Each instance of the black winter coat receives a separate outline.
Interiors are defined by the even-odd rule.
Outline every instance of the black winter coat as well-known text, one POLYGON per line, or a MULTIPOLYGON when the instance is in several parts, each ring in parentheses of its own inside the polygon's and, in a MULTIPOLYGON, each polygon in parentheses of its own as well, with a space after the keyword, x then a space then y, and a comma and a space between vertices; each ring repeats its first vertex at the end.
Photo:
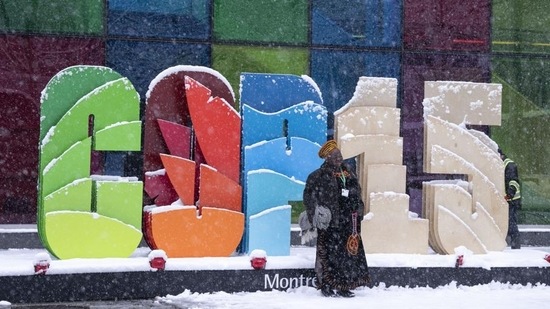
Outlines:
MULTIPOLYGON (((321 167, 310 174, 307 179, 303 195, 303 200, 307 215, 310 223, 313 222, 313 217, 316 206, 323 206, 328 208, 332 214, 332 219, 329 226, 335 228, 340 226, 341 217, 341 210, 339 203, 343 197, 338 182, 341 181, 339 177, 331 166, 325 162, 321 167)), ((350 171, 346 165, 342 164, 342 170, 347 172, 346 183, 346 188, 349 192, 348 198, 343 198, 348 202, 353 204, 357 209, 358 218, 362 219, 364 212, 364 204, 361 198, 361 189, 357 178, 354 173, 350 171)))

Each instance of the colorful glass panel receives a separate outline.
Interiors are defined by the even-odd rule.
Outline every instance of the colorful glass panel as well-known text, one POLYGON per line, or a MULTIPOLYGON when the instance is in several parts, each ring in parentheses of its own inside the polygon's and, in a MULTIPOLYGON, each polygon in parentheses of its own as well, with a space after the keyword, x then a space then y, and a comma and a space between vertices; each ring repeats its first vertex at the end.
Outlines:
POLYGON ((276 1, 266 0, 234 0, 230 1, 220 0, 214 0, 214 38, 218 40, 228 41, 273 42, 297 44, 304 44, 308 42, 308 0, 280 0, 276 1))
POLYGON ((98 0, 75 1, 69 0, 50 0, 46 1, 36 0, 8 0, 1 2, 0 21, 0 30, 19 32, 37 33, 60 33, 83 34, 101 35, 103 31, 103 18, 104 0, 98 0))

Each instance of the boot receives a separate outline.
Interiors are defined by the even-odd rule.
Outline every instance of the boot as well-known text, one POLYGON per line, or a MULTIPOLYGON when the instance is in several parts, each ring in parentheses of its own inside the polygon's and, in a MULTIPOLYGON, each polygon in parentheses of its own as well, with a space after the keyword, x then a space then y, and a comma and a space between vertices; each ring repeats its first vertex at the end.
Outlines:
POLYGON ((519 239, 519 236, 516 236, 511 238, 511 249, 521 249, 521 243, 519 239))
POLYGON ((350 298, 355 296, 356 295, 352 292, 348 290, 340 290, 336 293, 340 296, 346 298, 350 298))
POLYGON ((323 285, 321 288, 321 292, 323 296, 328 297, 334 297, 336 296, 334 292, 331 287, 327 285, 323 285))

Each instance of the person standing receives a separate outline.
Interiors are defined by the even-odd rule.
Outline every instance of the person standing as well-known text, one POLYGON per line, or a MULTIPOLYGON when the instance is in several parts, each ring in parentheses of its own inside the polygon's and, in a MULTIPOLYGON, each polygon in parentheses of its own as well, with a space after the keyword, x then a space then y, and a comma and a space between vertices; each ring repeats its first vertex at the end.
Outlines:
POLYGON ((505 181, 505 198, 509 206, 509 218, 507 239, 511 239, 509 243, 512 249, 521 249, 519 228, 518 227, 518 212, 521 208, 521 194, 520 183, 517 166, 515 162, 509 158, 500 149, 498 150, 505 167, 505 171, 504 175, 505 181))
POLYGON ((361 223, 364 213, 364 204, 361 198, 361 189, 355 173, 344 163, 342 155, 335 140, 328 140, 320 149, 317 155, 326 161, 308 176, 303 194, 303 200, 309 222, 317 232, 317 240, 315 269, 317 280, 317 288, 321 290, 322 295, 328 297, 340 296, 345 297, 354 297, 352 290, 358 287, 367 285, 370 281, 367 261, 361 238, 361 223))

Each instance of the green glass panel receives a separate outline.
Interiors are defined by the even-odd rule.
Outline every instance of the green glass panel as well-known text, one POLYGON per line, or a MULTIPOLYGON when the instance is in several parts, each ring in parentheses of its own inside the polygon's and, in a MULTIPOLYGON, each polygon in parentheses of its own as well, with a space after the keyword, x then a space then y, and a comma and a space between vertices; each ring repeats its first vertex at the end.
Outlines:
POLYGON ((110 69, 103 67, 90 67, 85 70, 78 66, 65 69, 66 74, 59 74, 46 85, 47 91, 41 98, 43 102, 41 112, 42 113, 41 124, 40 139, 43 139, 50 128, 55 125, 74 104, 83 97, 87 95, 93 90, 109 82, 122 78, 120 74, 110 69), (77 83, 67 82, 75 79, 80 81, 77 83))
POLYGON ((100 150, 119 151, 141 151, 141 121, 134 121, 132 122, 118 123, 105 129, 98 131, 95 136, 96 137, 95 144, 95 150, 100 151, 100 150))
POLYGON ((71 211, 63 211, 61 212, 51 212, 46 215, 46 232, 48 236, 48 242, 52 248, 56 248, 55 252, 49 252, 60 259, 85 258, 127 258, 137 247, 142 237, 141 230, 122 222, 115 218, 106 217, 96 213, 71 211))
POLYGON ((48 195, 44 198, 43 209, 44 213, 47 213, 55 211, 63 211, 69 209, 76 211, 85 211, 90 212, 90 202, 92 198, 91 194, 92 190, 92 179, 83 179, 79 181, 75 181, 48 195))
POLYGON ((215 45, 212 49, 212 67, 226 77, 235 91, 237 96, 239 92, 240 76, 241 72, 258 73, 276 73, 300 75, 308 74, 309 53, 307 49, 295 48, 267 48, 253 47, 231 46, 215 45))
POLYGON ((42 177, 41 190, 41 195, 45 196, 52 193, 57 190, 74 181, 89 176, 89 163, 91 159, 91 138, 87 138, 82 141, 76 143, 69 148, 60 156, 52 160, 49 164, 45 166, 42 177))
POLYGON ((224 0, 215 0, 214 5, 214 38, 222 40, 255 41, 264 42, 280 42, 298 44, 304 44, 308 42, 308 0, 234 0, 230 1, 224 0))
POLYGON ((520 221, 524 224, 550 224, 550 166, 547 161, 550 153, 550 144, 548 143, 550 115, 550 82, 546 79, 550 74, 550 60, 510 57, 495 57, 492 63, 493 69, 492 82, 503 84, 502 105, 502 123, 500 127, 492 127, 491 132, 492 137, 510 158, 517 163, 522 185, 522 199, 523 207, 520 213, 520 221))
POLYGON ((0 2, 0 29, 3 30, 27 32, 47 32, 94 34, 100 35, 103 31, 103 10, 104 12, 103 0, 88 0, 84 1, 66 0, 6 0, 0 2))
POLYGON ((135 211, 136 205, 140 205, 142 203, 143 183, 139 181, 96 181, 97 190, 96 194, 97 204, 97 213, 106 217, 115 218, 140 230, 142 222, 142 213, 138 211, 135 211))
MULTIPOLYGON (((60 120, 52 131, 52 133, 48 140, 42 144, 41 162, 48 162, 58 155, 77 141, 83 140, 88 134, 88 129, 89 115, 94 115, 94 133, 105 128, 121 122, 139 118, 139 106, 134 102, 139 102, 139 98, 133 87, 126 78, 122 78, 99 87, 86 96, 80 99, 60 120)), ((136 141, 129 141, 133 148, 136 141)), ((117 141, 120 143, 127 141, 126 137, 125 139, 117 141)), ((138 131, 134 133, 138 136, 142 134, 138 131)), ((125 144, 119 147, 126 147, 125 144)), ((140 129, 134 126, 135 129, 140 129)))
POLYGON ((506 0, 502 1, 492 1, 492 8, 493 14, 492 23, 492 45, 493 51, 523 52, 527 53, 532 52, 550 52, 550 19, 547 14, 550 10, 550 1, 544 0, 506 0))

